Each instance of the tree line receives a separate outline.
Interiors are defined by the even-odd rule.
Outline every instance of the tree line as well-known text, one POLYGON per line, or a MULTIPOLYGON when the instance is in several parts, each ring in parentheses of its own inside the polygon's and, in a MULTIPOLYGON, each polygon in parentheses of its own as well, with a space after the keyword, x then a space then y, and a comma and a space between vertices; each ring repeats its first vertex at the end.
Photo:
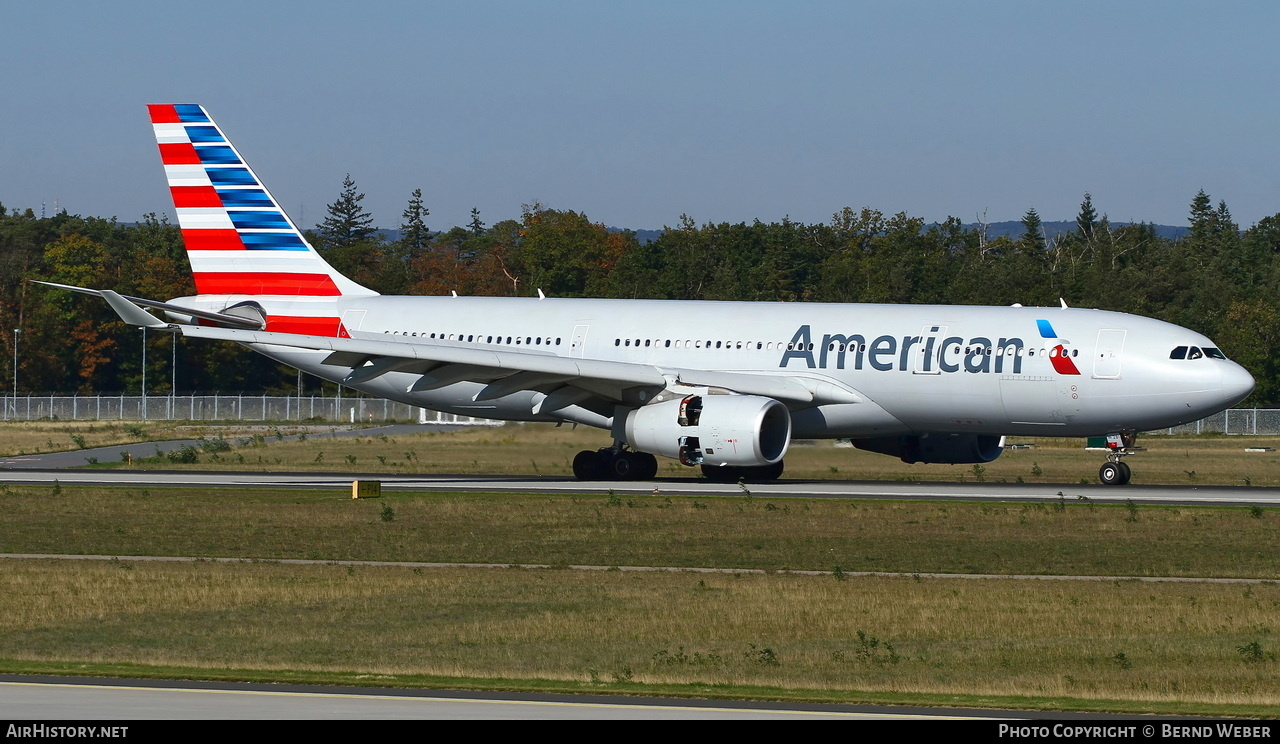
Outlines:
MULTIPOLYGON (((933 223, 906 214, 844 208, 825 223, 777 222, 699 223, 685 214, 647 243, 628 231, 611 230, 580 212, 524 204, 520 215, 488 225, 474 209, 468 225, 434 230, 420 190, 411 193, 393 241, 376 227, 349 175, 324 219, 307 237, 338 271, 383 294, 522 296, 603 297, 660 299, 1023 305, 1094 307, 1160 318, 1204 333, 1255 375, 1259 388, 1245 405, 1280 405, 1280 372, 1273 351, 1280 335, 1280 214, 1241 231, 1226 205, 1200 190, 1190 202, 1188 233, 1176 239, 1159 237, 1151 223, 1113 226, 1085 194, 1073 230, 1048 239, 1035 208, 1024 213, 1022 235, 989 238, 981 225, 968 227, 955 218, 933 223)), ((117 290, 122 294, 164 299, 195 293, 178 228, 152 214, 135 224, 62 213, 46 219, 0 206, 0 326, 10 360, 17 327, 22 391, 135 391, 140 388, 143 364, 140 331, 123 326, 99 299, 31 284, 30 279, 117 290)), ((296 372, 232 344, 178 342, 176 384, 180 390, 295 391, 296 372)), ((170 389, 175 340, 168 334, 151 333, 147 343, 147 390, 162 393, 170 389)))

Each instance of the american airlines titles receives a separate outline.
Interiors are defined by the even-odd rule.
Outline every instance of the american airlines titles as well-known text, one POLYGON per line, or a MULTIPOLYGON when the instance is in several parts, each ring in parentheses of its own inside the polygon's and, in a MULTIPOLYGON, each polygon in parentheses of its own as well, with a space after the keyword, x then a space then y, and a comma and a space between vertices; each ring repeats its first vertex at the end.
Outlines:
POLYGON ((823 334, 821 343, 815 346, 810 325, 806 324, 798 328, 781 359, 780 368, 786 368, 794 360, 802 360, 809 369, 825 369, 829 368, 863 370, 864 364, 877 371, 914 371, 922 373, 1021 373, 1025 342, 1020 338, 999 338, 995 344, 987 337, 974 337, 967 340, 957 336, 939 337, 946 329, 936 325, 926 335, 901 337, 882 335, 869 341, 861 334, 823 334))

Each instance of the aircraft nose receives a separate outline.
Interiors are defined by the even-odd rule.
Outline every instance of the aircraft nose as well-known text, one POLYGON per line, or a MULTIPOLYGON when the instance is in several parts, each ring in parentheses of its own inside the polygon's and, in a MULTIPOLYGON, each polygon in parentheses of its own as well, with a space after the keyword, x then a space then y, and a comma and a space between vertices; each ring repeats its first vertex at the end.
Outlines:
POLYGON ((1231 406, 1248 396, 1254 389, 1256 384, 1254 378, 1241 366, 1233 362, 1223 367, 1221 378, 1221 389, 1224 396, 1229 398, 1231 406))

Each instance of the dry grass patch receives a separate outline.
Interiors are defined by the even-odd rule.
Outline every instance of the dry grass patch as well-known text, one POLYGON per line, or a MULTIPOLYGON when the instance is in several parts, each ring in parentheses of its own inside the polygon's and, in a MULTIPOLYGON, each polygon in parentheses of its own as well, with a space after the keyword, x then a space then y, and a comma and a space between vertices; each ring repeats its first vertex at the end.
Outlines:
POLYGON ((851 579, 773 575, 722 576, 497 569, 493 570, 368 568, 263 564, 151 564, 6 561, 0 576, 0 658, 36 661, 79 661, 205 667, 577 680, 622 683, 774 686, 789 689, 884 691, 1280 706, 1276 631, 1280 587, 1080 582, 851 579))
POLYGON ((1060 504, 1031 504, 727 497, 597 496, 448 493, 389 493, 381 499, 353 501, 343 492, 162 490, 81 488, 0 487, 0 552, 457 562, 662 566, 863 571, 1280 578, 1279 510, 1235 507, 1113 506, 1084 504, 1068 494, 1060 504))
POLYGON ((66 451, 122 444, 157 441, 208 438, 244 439, 253 443, 255 437, 264 441, 275 436, 308 432, 331 431, 348 428, 334 425, 249 423, 226 424, 168 421, 114 421, 0 421, 0 457, 66 451))
MULTIPOLYGON (((162 460, 141 467, 281 471, 572 476, 572 460, 578 451, 608 445, 608 435, 598 430, 537 424, 508 424, 504 426, 392 436, 373 434, 340 439, 279 441, 270 436, 249 437, 227 434, 223 437, 237 445, 229 452, 200 454, 198 463, 178 466, 162 460)), ((959 482, 1097 483, 1097 470, 1105 459, 1102 453, 1084 451, 1084 439, 1052 438, 1014 438, 1009 441, 1035 445, 1030 449, 1009 449, 994 462, 978 465, 907 465, 894 458, 822 441, 794 442, 786 458, 786 479, 938 481, 959 482)), ((1280 437, 1180 437, 1150 436, 1139 439, 1146 451, 1127 460, 1134 469, 1136 483, 1280 486, 1280 453, 1247 453, 1244 448, 1258 446, 1280 449, 1280 437)), ((659 477, 700 477, 700 472, 660 458, 659 477)))

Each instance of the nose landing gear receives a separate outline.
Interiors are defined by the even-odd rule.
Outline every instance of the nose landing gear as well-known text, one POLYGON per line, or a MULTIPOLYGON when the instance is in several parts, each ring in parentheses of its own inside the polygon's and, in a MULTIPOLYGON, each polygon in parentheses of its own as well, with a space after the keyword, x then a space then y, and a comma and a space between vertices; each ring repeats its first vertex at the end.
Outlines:
POLYGON ((1119 433, 1109 434, 1106 439, 1106 444, 1109 451, 1107 456, 1108 460, 1099 470, 1099 481, 1105 485, 1125 485, 1130 481, 1132 474, 1131 467, 1120 458, 1136 453, 1136 431, 1124 431, 1119 433))
POLYGON ((1099 475, 1099 480, 1106 485, 1123 485, 1128 483, 1131 477, 1131 466, 1118 459, 1114 461, 1109 461, 1100 468, 1099 475))

